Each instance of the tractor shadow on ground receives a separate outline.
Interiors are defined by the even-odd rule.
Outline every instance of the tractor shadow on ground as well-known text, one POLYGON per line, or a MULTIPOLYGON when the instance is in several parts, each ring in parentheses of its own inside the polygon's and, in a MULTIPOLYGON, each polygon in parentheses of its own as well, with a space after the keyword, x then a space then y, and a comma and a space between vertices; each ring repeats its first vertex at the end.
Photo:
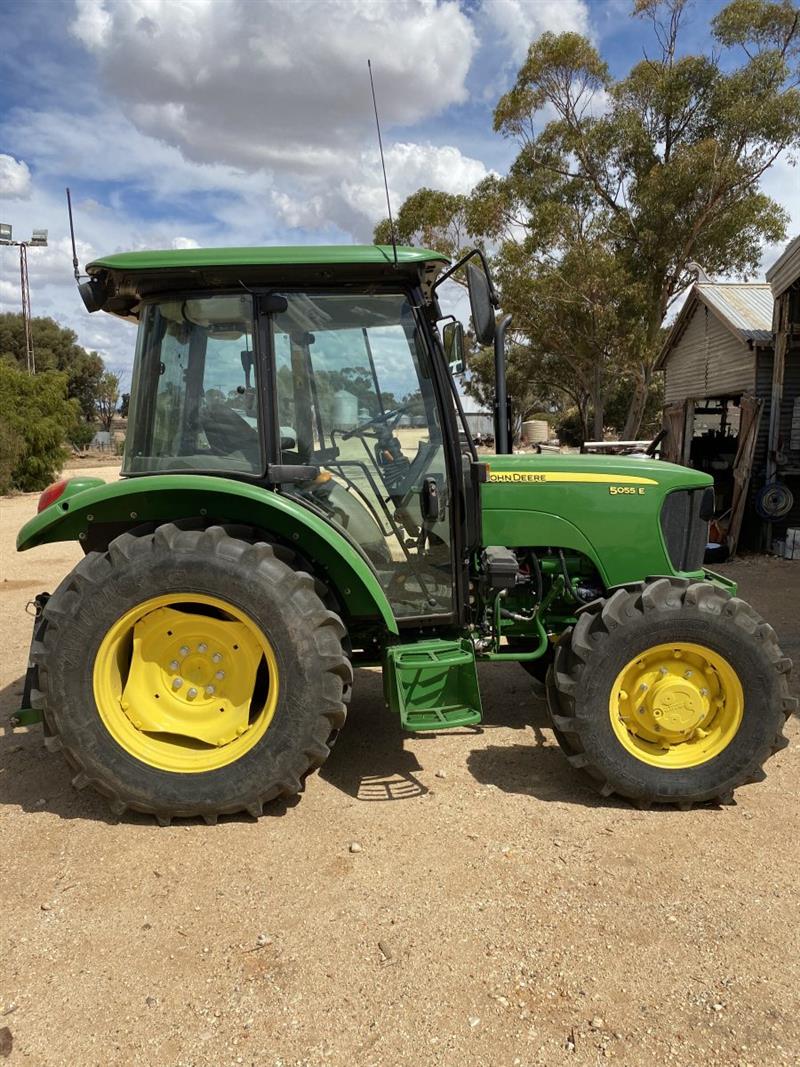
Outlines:
MULTIPOLYGON (((38 725, 27 728, 13 728, 8 725, 10 717, 19 709, 23 690, 24 675, 0 690, 0 804, 19 808, 27 812, 45 812, 66 820, 80 819, 109 824, 155 825, 153 816, 129 811, 118 817, 110 812, 106 800, 91 789, 76 791, 71 782, 74 775, 60 752, 50 752, 44 747, 42 727, 38 725)), ((264 817, 282 816, 298 803, 298 797, 274 801, 264 807, 264 817)), ((242 814, 220 817, 220 822, 253 822, 251 815, 242 814)), ((203 824, 201 819, 175 819, 176 824, 203 824)))
POLYGON ((420 776, 428 776, 434 767, 422 764, 425 746, 436 741, 453 744, 453 762, 463 758, 470 773, 480 784, 549 801, 577 804, 594 807, 629 808, 628 803, 601 798, 565 760, 549 728, 543 687, 522 673, 516 664, 480 668, 485 718, 481 727, 436 733, 409 734, 402 730, 399 721, 384 708, 380 671, 356 670, 353 698, 345 726, 327 763, 318 771, 323 780, 363 803, 411 800, 430 792, 420 776), (524 742, 473 746, 471 739, 509 731, 524 731, 524 742))

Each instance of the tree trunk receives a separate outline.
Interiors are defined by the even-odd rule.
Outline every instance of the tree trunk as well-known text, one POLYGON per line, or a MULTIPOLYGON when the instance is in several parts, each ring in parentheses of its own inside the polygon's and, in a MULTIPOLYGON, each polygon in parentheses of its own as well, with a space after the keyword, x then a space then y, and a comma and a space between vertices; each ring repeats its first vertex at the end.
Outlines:
POLYGON ((629 406, 622 436, 624 440, 636 440, 641 430, 641 425, 647 403, 649 388, 653 373, 652 363, 643 363, 639 369, 634 390, 629 406))
POLYGON ((601 377, 601 370, 599 362, 595 365, 594 372, 594 379, 592 395, 592 400, 594 417, 593 422, 593 438, 598 441, 603 440, 604 430, 604 400, 601 377))

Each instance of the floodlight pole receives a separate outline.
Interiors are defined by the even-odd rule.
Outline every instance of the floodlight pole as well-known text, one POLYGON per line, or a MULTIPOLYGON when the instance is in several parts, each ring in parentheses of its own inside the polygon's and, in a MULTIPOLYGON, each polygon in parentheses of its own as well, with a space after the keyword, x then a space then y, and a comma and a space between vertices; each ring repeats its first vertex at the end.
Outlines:
POLYGON ((27 259, 27 250, 29 246, 42 247, 47 245, 47 231, 35 231, 30 241, 17 242, 11 239, 12 232, 10 225, 2 228, 3 235, 0 239, 0 245, 18 247, 20 251, 20 276, 22 315, 26 349, 26 362, 28 374, 35 375, 35 355, 32 331, 32 320, 30 300, 30 290, 27 259))
POLYGON ((25 337, 27 370, 30 375, 35 374, 35 356, 32 331, 30 300, 30 291, 27 261, 27 245, 24 241, 19 244, 20 250, 20 276, 23 324, 25 337))

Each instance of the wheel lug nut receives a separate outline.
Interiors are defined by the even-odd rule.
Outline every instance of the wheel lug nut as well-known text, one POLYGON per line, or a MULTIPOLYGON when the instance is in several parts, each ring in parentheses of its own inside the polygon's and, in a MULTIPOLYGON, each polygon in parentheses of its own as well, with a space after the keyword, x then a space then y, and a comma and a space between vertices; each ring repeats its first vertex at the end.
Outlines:
POLYGON ((704 697, 708 696, 709 692, 710 691, 706 688, 704 687, 700 689, 700 695, 704 697))
POLYGON ((663 667, 659 668, 659 673, 663 676, 668 674, 668 670, 667 668, 662 666, 663 667))
POLYGON ((179 654, 181 657, 185 657, 189 655, 190 650, 187 646, 183 645, 179 650, 179 654))
POLYGON ((223 670, 218 670, 215 674, 215 678, 220 681, 224 679, 225 675, 223 670))
POLYGON ((215 652, 212 656, 212 662, 217 663, 221 662, 222 658, 222 656, 219 652, 215 652))
POLYGON ((208 685, 205 689, 206 696, 210 696, 214 695, 215 691, 215 687, 212 685, 208 685))
POLYGON ((198 653, 202 654, 206 652, 208 645, 202 642, 198 645, 197 649, 198 653))
POLYGON ((194 687, 190 687, 188 691, 187 690, 187 695, 188 699, 193 699, 197 696, 198 690, 194 687))
POLYGON ((693 675, 693 671, 691 670, 686 670, 684 673, 684 677, 688 679, 692 677, 693 675))
POLYGON ((179 665, 177 660, 172 660, 169 665, 169 670, 173 672, 179 670, 179 665))
POLYGON ((172 685, 172 689, 177 690, 181 688, 183 684, 183 679, 180 677, 176 677, 173 681, 172 685))
POLYGON ((644 693, 648 690, 648 686, 646 683, 642 683, 639 688, 640 692, 644 693))

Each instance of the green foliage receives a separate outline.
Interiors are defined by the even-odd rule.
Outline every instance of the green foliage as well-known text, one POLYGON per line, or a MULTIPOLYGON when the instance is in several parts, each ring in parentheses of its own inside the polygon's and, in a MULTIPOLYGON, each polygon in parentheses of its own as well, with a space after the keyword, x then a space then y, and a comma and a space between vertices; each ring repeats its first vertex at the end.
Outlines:
POLYGON ((555 425, 555 431, 560 444, 572 447, 580 447, 588 437, 584 420, 581 414, 576 407, 571 407, 563 412, 555 425))
MULTIPOLYGON (((32 333, 37 371, 59 371, 67 374, 68 397, 78 400, 84 419, 92 422, 96 417, 97 392, 104 369, 102 358, 95 352, 88 352, 77 343, 77 336, 72 330, 60 326, 52 318, 36 317, 31 320, 32 333)), ((10 358, 22 367, 26 367, 26 354, 24 330, 22 315, 17 313, 0 313, 0 358, 10 358)))
MULTIPOLYGON (((467 216, 468 197, 425 188, 421 188, 406 199, 394 221, 395 238, 398 244, 421 246, 444 253, 455 260, 468 243, 475 243, 478 234, 470 229, 470 221, 467 216)), ((391 244, 392 229, 388 219, 383 219, 374 229, 374 244, 391 244)))
POLYGON ((67 374, 51 371, 32 376, 20 370, 9 361, 0 358, 0 492, 13 488, 25 491, 42 490, 57 477, 67 456, 64 444, 79 422, 80 414, 78 402, 67 398, 67 374))
MULTIPOLYGON (((12 487, 12 477, 23 448, 23 443, 5 420, 0 420, 0 494, 7 493, 12 487)), ((0 401, 0 415, 2 412, 2 401, 0 401)), ((2 369, 0 365, 0 381, 2 374, 2 369)))
MULTIPOLYGON (((553 392, 546 382, 547 373, 537 361, 532 349, 511 345, 507 350, 507 378, 508 394, 511 400, 512 424, 515 435, 519 434, 522 422, 531 418, 545 406, 553 403, 553 392)), ((493 407, 495 386, 493 349, 483 347, 469 356, 469 372, 464 384, 465 392, 477 400, 486 411, 491 411, 493 407)))

